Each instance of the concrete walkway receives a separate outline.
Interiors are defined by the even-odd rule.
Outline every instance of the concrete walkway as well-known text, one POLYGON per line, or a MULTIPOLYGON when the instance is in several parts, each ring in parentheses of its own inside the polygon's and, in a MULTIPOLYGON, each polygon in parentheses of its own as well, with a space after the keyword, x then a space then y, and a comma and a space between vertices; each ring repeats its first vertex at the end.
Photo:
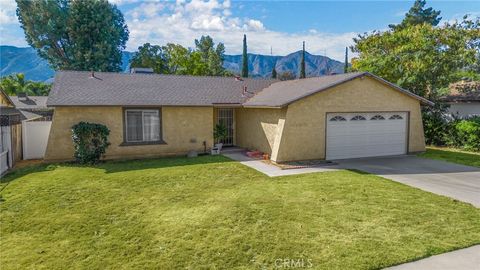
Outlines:
POLYGON ((268 164, 260 160, 253 159, 247 156, 241 152, 226 152, 228 153, 223 153, 223 155, 236 161, 238 161, 242 164, 254 169, 265 174, 270 177, 284 176, 291 175, 301 174, 322 172, 335 171, 339 169, 336 165, 330 165, 319 167, 310 168, 288 169, 284 170, 274 165, 268 164))
POLYGON ((413 262, 407 263, 385 269, 392 270, 454 270, 480 270, 480 245, 471 247, 446 253, 437 255, 413 262))

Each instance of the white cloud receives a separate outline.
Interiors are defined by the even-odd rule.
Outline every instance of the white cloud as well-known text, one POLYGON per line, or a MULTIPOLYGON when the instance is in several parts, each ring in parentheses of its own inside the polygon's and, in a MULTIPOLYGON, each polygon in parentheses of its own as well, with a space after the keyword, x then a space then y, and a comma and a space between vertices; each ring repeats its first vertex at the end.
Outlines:
POLYGON ((137 3, 142 1, 140 0, 108 0, 110 3, 118 5, 128 4, 133 3, 137 3))
POLYGON ((160 13, 165 7, 166 6, 162 3, 150 2, 146 3, 143 3, 138 6, 127 12, 127 15, 130 15, 132 18, 137 19, 143 16, 149 18, 154 17, 160 14, 160 13))
POLYGON ((241 54, 243 34, 247 34, 249 52, 256 53, 269 54, 271 46, 275 55, 285 55, 301 49, 302 41, 306 41, 306 47, 309 52, 315 54, 325 54, 332 58, 343 61, 345 47, 352 44, 352 39, 357 33, 323 33, 315 29, 310 29, 301 33, 285 33, 267 29, 261 21, 253 18, 241 18, 232 16, 230 1, 221 2, 217 0, 206 1, 200 0, 189 1, 179 0, 175 3, 170 5, 165 5, 151 14, 156 16, 149 16, 147 10, 148 4, 140 5, 136 11, 125 15, 130 32, 130 38, 127 46, 127 50, 136 50, 138 46, 148 42, 161 45, 171 42, 190 47, 194 46, 194 39, 204 35, 209 35, 217 42, 224 42, 228 54, 241 54))
POLYGON ((453 23, 462 21, 464 16, 467 15, 467 19, 469 19, 473 20, 476 18, 480 18, 480 11, 472 11, 463 14, 457 13, 459 14, 455 14, 448 19, 443 18, 441 22, 441 24, 447 24, 445 23, 453 24, 453 23))
MULTIPOLYGON (((270 30, 257 18, 249 18, 232 16, 232 6, 230 0, 223 1, 217 0, 206 1, 200 0, 194 0, 190 1, 180 0, 176 2, 129 0, 108 0, 120 6, 134 3, 138 4, 124 13, 130 32, 130 36, 127 46, 128 50, 133 51, 146 42, 162 45, 169 42, 176 43, 189 47, 194 47, 194 38, 199 38, 203 35, 210 35, 215 41, 224 43, 228 54, 241 54, 243 34, 247 34, 249 52, 254 53, 269 54, 272 46, 274 55, 285 55, 301 49, 302 41, 306 41, 306 48, 310 53, 323 55, 326 51, 327 56, 338 60, 343 61, 345 46, 352 45, 352 37, 356 36, 356 33, 324 33, 317 29, 308 29, 304 32, 298 33, 288 33, 270 30)), ((17 35, 22 32, 15 14, 16 4, 14 0, 0 0, 0 29, 2 33, 0 43, 5 44, 26 46, 23 35, 17 35), (12 32, 12 27, 18 30, 12 32)), ((236 7, 241 10, 242 5, 236 7)))
POLYGON ((0 25, 3 25, 18 24, 18 20, 16 14, 16 4, 14 0, 0 0, 0 25))

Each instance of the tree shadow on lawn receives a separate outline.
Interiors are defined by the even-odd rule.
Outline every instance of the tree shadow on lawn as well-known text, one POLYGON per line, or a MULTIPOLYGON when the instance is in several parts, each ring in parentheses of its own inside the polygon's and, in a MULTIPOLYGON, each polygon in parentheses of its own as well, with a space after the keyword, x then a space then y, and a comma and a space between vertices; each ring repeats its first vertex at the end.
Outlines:
POLYGON ((0 182, 0 191, 3 190, 8 183, 24 176, 33 173, 35 173, 47 171, 51 171, 55 170, 58 166, 60 164, 54 164, 40 163, 42 164, 37 164, 20 168, 12 170, 5 175, 1 177, 0 182))
POLYGON ((184 166, 199 165, 234 162, 235 161, 223 156, 220 155, 216 156, 201 156, 193 158, 181 157, 171 157, 157 158, 139 159, 108 161, 101 161, 100 163, 93 165, 82 165, 74 162, 56 163, 49 164, 45 163, 34 165, 12 170, 0 179, 0 192, 11 182, 24 176, 32 173, 36 173, 48 171, 53 171, 58 167, 81 168, 90 168, 103 169, 107 173, 113 173, 138 170, 153 169, 175 167, 184 166))
POLYGON ((212 156, 208 155, 206 156, 200 156, 191 158, 183 157, 166 157, 160 158, 138 159, 129 160, 107 161, 98 164, 90 167, 98 168, 105 170, 105 173, 113 173, 129 171, 151 169, 168 168, 185 166, 200 165, 212 164, 217 163, 224 163, 235 162, 228 158, 221 155, 212 156))

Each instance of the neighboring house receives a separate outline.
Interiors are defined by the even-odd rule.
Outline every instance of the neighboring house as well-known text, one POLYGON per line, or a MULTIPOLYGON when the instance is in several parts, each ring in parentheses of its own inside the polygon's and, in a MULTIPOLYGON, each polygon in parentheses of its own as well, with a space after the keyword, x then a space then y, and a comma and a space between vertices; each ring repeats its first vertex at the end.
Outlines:
POLYGON ((24 117, 20 111, 15 108, 12 101, 4 91, 0 88, 0 175, 3 175, 8 169, 13 167, 16 162, 22 158, 22 127, 21 122, 24 117))
POLYGON ((473 81, 469 82, 463 81, 458 83, 450 85, 450 94, 441 99, 450 105, 448 111, 451 114, 456 117, 465 118, 473 116, 480 116, 480 81, 473 81))
POLYGON ((48 96, 29 96, 25 94, 20 94, 17 96, 11 96, 9 97, 12 101, 17 109, 27 112, 34 113, 43 117, 39 120, 51 121, 53 114, 53 109, 48 107, 47 106, 47 102, 48 96))
POLYGON ((355 158, 359 157, 397 155, 425 151, 424 137, 420 107, 431 102, 369 73, 351 73, 287 81, 243 79, 227 77, 203 77, 147 74, 96 73, 92 77, 91 72, 60 71, 56 75, 47 105, 55 108, 45 159, 49 161, 72 160, 74 151, 71 136, 71 127, 81 121, 105 124, 110 130, 110 145, 105 155, 106 159, 137 158, 185 154, 191 150, 202 151, 214 145, 213 133, 214 125, 221 122, 228 128, 228 136, 222 143, 258 150, 269 154, 272 161, 280 162, 295 160, 355 158))
POLYGON ((14 167, 15 163, 23 159, 36 159, 43 158, 46 148, 51 121, 47 121, 52 117, 53 109, 46 107, 46 99, 49 97, 35 97, 9 96, 0 88, 0 170, 1 174, 5 173, 8 169, 14 167))

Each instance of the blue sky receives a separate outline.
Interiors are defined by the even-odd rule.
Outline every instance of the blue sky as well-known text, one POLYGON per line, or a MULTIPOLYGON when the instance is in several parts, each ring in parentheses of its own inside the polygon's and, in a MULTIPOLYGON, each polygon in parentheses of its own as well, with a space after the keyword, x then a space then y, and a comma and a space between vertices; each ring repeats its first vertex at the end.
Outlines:
MULTIPOLYGON (((225 42, 227 53, 234 54, 241 53, 243 33, 247 34, 249 48, 249 52, 269 54, 272 47, 273 54, 284 55, 300 49, 302 41, 306 41, 307 50, 312 53, 325 55, 343 61, 344 47, 352 44, 352 37, 364 32, 386 29, 388 24, 400 22, 414 1, 241 1, 203 1, 199 0, 170 2, 160 1, 112 0, 124 14, 130 31, 130 37, 126 49, 132 51, 145 42, 162 45, 168 42, 180 43, 185 46, 193 46, 194 39, 206 34, 212 36, 216 42, 225 42)), ((0 0, 0 44, 5 45, 27 46, 15 13, 16 6, 14 0, 0 0)), ((461 18, 465 13, 480 17, 480 1, 432 1, 427 1, 427 5, 442 11, 443 22, 461 18)))

